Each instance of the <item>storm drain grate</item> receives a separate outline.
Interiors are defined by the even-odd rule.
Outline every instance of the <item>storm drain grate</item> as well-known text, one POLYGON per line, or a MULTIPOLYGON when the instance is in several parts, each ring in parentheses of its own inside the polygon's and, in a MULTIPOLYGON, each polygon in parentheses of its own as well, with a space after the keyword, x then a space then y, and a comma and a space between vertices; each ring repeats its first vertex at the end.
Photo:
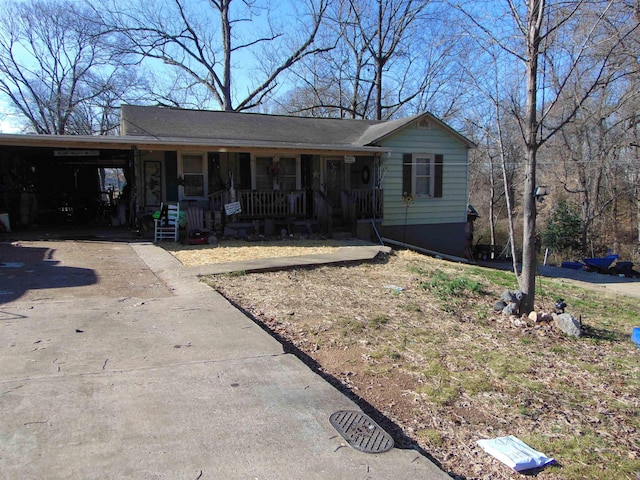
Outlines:
POLYGON ((368 416, 362 412, 354 411, 339 411, 332 414, 329 419, 333 426, 353 448, 366 453, 382 453, 391 450, 394 446, 394 442, 391 436, 387 433, 368 416))

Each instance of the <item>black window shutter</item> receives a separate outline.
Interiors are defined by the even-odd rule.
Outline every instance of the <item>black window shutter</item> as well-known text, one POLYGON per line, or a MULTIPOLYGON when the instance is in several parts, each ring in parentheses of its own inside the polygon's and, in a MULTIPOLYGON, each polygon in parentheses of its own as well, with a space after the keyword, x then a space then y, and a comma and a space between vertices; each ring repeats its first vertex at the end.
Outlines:
POLYGON ((443 154, 435 154, 435 176, 434 197, 443 197, 443 154))
POLYGON ((412 177, 413 171, 412 158, 412 154, 406 152, 403 156, 402 172, 403 178, 403 187, 402 185, 403 194, 402 192, 403 197, 411 196, 412 192, 412 177))
POLYGON ((239 171, 239 175, 237 179, 237 183, 235 186, 236 189, 251 189, 251 157, 249 153, 238 153, 239 171))
POLYGON ((164 159, 166 179, 166 201, 170 201, 174 202, 178 201, 179 194, 178 193, 178 162, 177 160, 178 156, 176 151, 165 151, 164 155, 164 159))

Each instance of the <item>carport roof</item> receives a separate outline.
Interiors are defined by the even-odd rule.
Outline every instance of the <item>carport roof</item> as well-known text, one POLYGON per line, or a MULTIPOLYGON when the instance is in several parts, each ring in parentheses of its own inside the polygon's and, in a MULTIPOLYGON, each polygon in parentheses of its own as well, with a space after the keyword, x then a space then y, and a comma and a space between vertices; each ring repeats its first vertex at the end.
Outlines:
POLYGON ((256 149, 266 150, 293 151, 301 153, 311 153, 315 152, 327 154, 334 153, 368 154, 383 153, 388 149, 374 146, 342 145, 319 143, 311 144, 296 142, 270 141, 263 141, 259 142, 248 140, 167 136, 161 137, 146 135, 99 136, 81 135, 46 135, 24 134, 0 134, 0 145, 5 146, 80 149, 105 149, 126 150, 134 147, 143 150, 178 149, 213 151, 245 151, 256 149))

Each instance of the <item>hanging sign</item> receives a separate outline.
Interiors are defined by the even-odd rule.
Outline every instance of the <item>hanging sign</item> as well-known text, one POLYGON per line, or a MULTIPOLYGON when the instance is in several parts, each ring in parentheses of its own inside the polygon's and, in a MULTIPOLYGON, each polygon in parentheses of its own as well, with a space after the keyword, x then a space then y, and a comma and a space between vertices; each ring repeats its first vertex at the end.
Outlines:
POLYGON ((229 216, 241 213, 242 211, 240 202, 230 202, 232 203, 225 204, 225 213, 228 217, 229 216))
POLYGON ((57 157, 96 157, 100 155, 100 150, 54 150, 54 156, 57 157))

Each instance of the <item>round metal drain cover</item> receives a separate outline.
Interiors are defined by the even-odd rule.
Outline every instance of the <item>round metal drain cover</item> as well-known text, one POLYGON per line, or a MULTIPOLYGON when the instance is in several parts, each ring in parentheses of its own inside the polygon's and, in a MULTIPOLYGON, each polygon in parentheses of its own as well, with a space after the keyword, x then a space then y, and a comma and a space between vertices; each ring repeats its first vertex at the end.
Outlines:
POLYGON ((362 412, 345 410, 336 412, 331 415, 329 419, 332 425, 353 448, 366 453, 382 453, 391 450, 394 446, 394 442, 391 436, 378 425, 368 416, 362 412))

